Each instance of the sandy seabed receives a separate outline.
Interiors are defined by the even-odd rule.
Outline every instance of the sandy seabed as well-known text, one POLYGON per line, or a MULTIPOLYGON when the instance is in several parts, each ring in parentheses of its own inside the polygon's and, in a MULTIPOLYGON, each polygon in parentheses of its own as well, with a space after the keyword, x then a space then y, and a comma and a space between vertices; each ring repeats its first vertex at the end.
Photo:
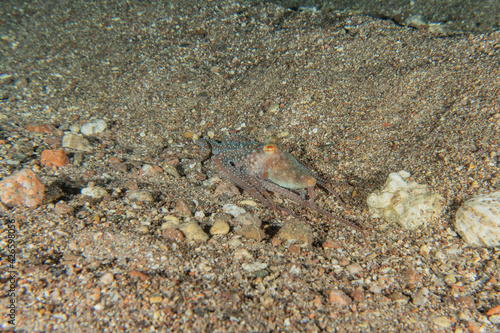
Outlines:
MULTIPOLYGON (((397 26, 393 22, 336 12, 322 13, 291 11, 270 3, 218 1, 179 1, 174 3, 54 1, 7 1, 0 10, 1 177, 5 177, 24 167, 32 168, 47 188, 44 204, 36 208, 3 207, 2 215, 15 220, 17 241, 16 331, 21 332, 190 332, 277 332, 285 331, 382 332, 499 332, 500 328, 488 311, 500 305, 500 250, 468 247, 452 226, 458 206, 471 196, 499 189, 500 142, 500 32, 442 38, 429 32, 397 26), (290 218, 274 213, 259 203, 254 207, 243 206, 240 201, 253 199, 245 192, 216 195, 217 182, 211 187, 202 182, 219 175, 210 162, 180 178, 167 166, 198 152, 192 145, 193 136, 221 138, 235 133, 260 141, 277 134, 288 151, 323 176, 344 198, 346 209, 325 192, 318 191, 317 204, 338 216, 364 226, 366 238, 354 230, 280 198, 275 199, 310 222, 312 241, 304 246, 277 240, 275 234, 290 218), (447 200, 444 214, 424 228, 412 232, 368 215, 366 196, 382 186, 390 173, 401 170, 409 171, 416 182, 427 184, 447 200), (168 215, 183 219, 182 207, 191 207, 206 232, 227 202, 243 207, 263 220, 266 237, 259 242, 234 235, 235 220, 228 221, 232 231, 203 242, 166 237, 161 227, 168 215), (108 129, 88 138, 92 150, 81 151, 64 148, 72 163, 57 170, 39 165, 41 151, 61 146, 62 134, 94 119, 105 119, 108 129), (93 184, 106 189, 109 194, 100 200, 84 197, 79 190, 93 184), (138 188, 153 195, 153 201, 131 202, 125 194, 138 188), (29 124, 52 124, 54 129, 47 134, 28 131, 29 124), (72 208, 66 214, 54 204, 62 200, 72 208), (145 172, 145 165, 158 166, 166 172, 145 172)), ((7 330, 8 283, 4 285, 1 305, 3 328, 7 330)), ((7 281, 7 260, 2 256, 2 281, 7 281)))

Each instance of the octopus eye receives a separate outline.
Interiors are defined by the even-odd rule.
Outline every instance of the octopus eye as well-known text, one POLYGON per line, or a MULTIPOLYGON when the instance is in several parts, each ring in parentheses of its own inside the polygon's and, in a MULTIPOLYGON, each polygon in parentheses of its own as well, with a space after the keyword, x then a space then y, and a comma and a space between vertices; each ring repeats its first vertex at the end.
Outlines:
POLYGON ((277 151, 277 149, 276 145, 272 144, 268 144, 264 146, 264 151, 267 153, 272 153, 276 151, 277 151))

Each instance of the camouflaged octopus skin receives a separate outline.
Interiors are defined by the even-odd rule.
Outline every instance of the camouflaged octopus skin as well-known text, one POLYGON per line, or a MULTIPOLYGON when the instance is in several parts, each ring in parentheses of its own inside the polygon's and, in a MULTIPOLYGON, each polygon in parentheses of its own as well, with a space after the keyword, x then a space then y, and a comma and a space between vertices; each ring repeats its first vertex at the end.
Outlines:
POLYGON ((268 190, 276 193, 296 202, 301 205, 362 232, 363 229, 349 222, 337 217, 317 206, 314 200, 315 196, 314 187, 318 185, 336 196, 340 203, 345 206, 340 198, 322 179, 279 146, 276 137, 270 137, 263 144, 241 136, 234 135, 225 138, 220 142, 210 139, 198 139, 195 143, 202 148, 201 158, 196 160, 182 163, 186 164, 196 162, 202 162, 210 158, 218 172, 233 182, 269 208, 277 211, 281 211, 297 218, 302 219, 287 208, 276 205, 269 195, 268 190), (307 200, 303 190, 307 188, 308 196, 307 200))

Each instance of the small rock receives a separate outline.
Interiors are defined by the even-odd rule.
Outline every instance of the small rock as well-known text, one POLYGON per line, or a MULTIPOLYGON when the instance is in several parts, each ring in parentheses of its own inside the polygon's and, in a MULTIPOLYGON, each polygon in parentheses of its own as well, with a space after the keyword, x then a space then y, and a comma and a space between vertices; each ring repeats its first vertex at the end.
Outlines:
POLYGON ((178 227, 180 224, 180 220, 175 216, 171 215, 167 215, 164 219, 165 222, 162 224, 161 229, 165 229, 174 228, 178 227))
POLYGON ((178 230, 174 228, 166 228, 162 233, 162 237, 164 237, 166 239, 177 242, 182 242, 185 238, 183 234, 178 230))
POLYGON ((440 195, 435 193, 431 193, 426 185, 422 185, 413 181, 405 182, 410 175, 407 171, 400 171, 397 173, 391 173, 382 189, 369 195, 367 201, 371 217, 382 217, 391 223, 398 223, 403 227, 409 230, 414 230, 421 226, 426 226, 428 222, 440 216, 443 210, 445 199, 440 195))
POLYGON ((313 239, 313 235, 311 227, 305 223, 301 221, 296 219, 292 219, 291 221, 286 222, 282 228, 281 228, 276 236, 281 239, 285 241, 294 241, 300 244, 308 245, 312 244, 313 239))
POLYGON ((103 120, 98 119, 100 120, 96 120, 89 122, 85 124, 80 128, 80 132, 84 135, 89 136, 103 132, 107 127, 107 123, 103 120))
POLYGON ((141 167, 141 172, 140 170, 141 175, 151 175, 158 174, 163 172, 162 168, 156 165, 152 165, 146 164, 141 167))
POLYGON ((499 325, 500 323, 500 315, 493 315, 488 318, 490 322, 496 325, 499 325))
POLYGON ((162 302, 163 300, 164 299, 160 296, 151 296, 149 300, 151 304, 157 304, 162 302))
POLYGON ((100 278, 100 282, 105 285, 107 285, 111 284, 114 280, 114 275, 111 273, 106 273, 100 278))
POLYGON ((209 236, 205 233, 198 223, 194 221, 190 221, 180 226, 179 228, 183 233, 187 239, 204 242, 208 240, 209 236))
POLYGON ((343 291, 339 290, 331 290, 329 294, 329 300, 332 305, 347 306, 351 305, 352 303, 352 299, 346 294, 343 291))
POLYGON ((128 191, 126 195, 126 199, 130 201, 143 203, 147 202, 151 202, 155 201, 153 196, 149 191, 145 190, 135 189, 137 190, 132 190, 128 191))
POLYGON ((275 102, 271 102, 273 103, 270 103, 266 110, 266 112, 273 114, 274 113, 279 110, 279 104, 275 102))
POLYGON ((463 203, 456 213, 455 227, 457 231, 461 236, 469 245, 477 247, 495 247, 500 245, 500 191, 478 196, 472 198, 463 203))
POLYGON ((225 181, 221 181, 218 185, 214 193, 216 197, 220 197, 222 200, 226 200, 240 194, 239 190, 233 183, 225 181))
POLYGON ((439 316, 441 317, 437 317, 432 320, 434 324, 435 324, 440 327, 445 328, 451 327, 453 325, 453 321, 449 318, 444 316, 439 316))
POLYGON ((40 161, 42 166, 54 167, 54 168, 66 166, 70 162, 68 157, 64 151, 65 150, 59 149, 57 150, 44 150, 41 155, 41 159, 40 161))
POLYGON ((382 287, 378 284, 374 284, 370 286, 369 291, 374 294, 381 294, 382 291, 382 287))
POLYGON ((224 235, 228 233, 229 233, 230 227, 227 223, 221 220, 217 220, 212 226, 210 229, 210 234, 213 235, 224 235))
POLYGON ((423 289, 417 291, 412 298, 412 303, 417 306, 419 306, 423 305, 428 302, 428 298, 427 297, 429 293, 429 291, 427 288, 423 288, 423 289))
POLYGON ((242 245, 243 244, 239 238, 235 237, 234 237, 228 241, 228 245, 229 245, 233 247, 237 247, 242 245))
POLYGON ((298 276, 301 275, 301 270, 299 266, 295 265, 294 265, 290 268, 289 272, 290 274, 298 276))
POLYGON ((60 291, 57 289, 55 289, 51 294, 51 299, 53 304, 58 305, 61 303, 62 297, 61 299, 60 291))
POLYGON ((31 132, 40 133, 50 134, 51 133, 57 131, 55 127, 53 125, 49 124, 27 124, 26 127, 27 130, 31 132))
POLYGON ((361 302, 365 300, 365 296, 363 292, 364 291, 357 290, 350 292, 350 297, 354 300, 361 302))
POLYGON ((233 204, 227 204, 223 206, 223 210, 224 212, 229 214, 236 218, 237 217, 242 214, 246 212, 244 209, 233 204))
POLYGON ((255 262, 253 263, 246 263, 242 264, 242 268, 246 271, 251 273, 257 271, 263 270, 268 267, 268 264, 266 263, 255 262))
POLYGON ((253 239, 258 241, 262 241, 265 237, 265 234, 263 230, 258 227, 252 226, 243 226, 235 231, 235 233, 249 239, 253 239))
POLYGON ((412 289, 416 287, 420 282, 422 278, 423 277, 412 268, 407 268, 402 271, 401 275, 408 289, 412 289))
POLYGON ((255 227, 260 228, 262 224, 262 222, 256 215, 249 212, 245 212, 236 217, 235 221, 238 225, 243 226, 251 226, 255 227))
POLYGON ((234 258, 238 259, 239 260, 244 259, 242 258, 249 259, 253 259, 253 257, 247 249, 242 248, 234 251, 234 258))
POLYGON ((8 206, 20 206, 35 207, 42 204, 45 192, 45 187, 38 179, 32 170, 25 168, 0 181, 0 198, 3 203, 8 206))
POLYGON ((346 266, 346 270, 352 275, 356 275, 361 273, 363 272, 363 268, 359 264, 355 263, 353 264, 349 264, 351 265, 346 266))
POLYGON ((175 178, 181 178, 181 174, 180 176, 178 169, 173 166, 167 163, 164 163, 162 166, 163 169, 166 174, 170 175, 175 178))
POLYGON ((70 133, 66 133, 68 134, 65 134, 62 140, 62 146, 65 148, 69 148, 77 150, 88 151, 92 151, 92 149, 90 143, 82 136, 76 134, 70 133))
POLYGON ((401 293, 402 292, 394 292, 394 293, 390 295, 390 298, 393 302, 401 304, 407 304, 409 300, 409 298, 401 293))
POLYGON ((58 214, 63 215, 69 215, 73 214, 74 210, 75 209, 71 206, 63 202, 58 202, 55 206, 55 210, 58 214))
POLYGON ((148 227, 144 225, 141 225, 136 228, 137 232, 142 233, 144 234, 149 233, 149 229, 148 227))
POLYGON ((190 204, 184 200, 182 199, 178 199, 176 202, 175 210, 183 216, 186 217, 191 218, 193 217, 192 212, 193 209, 195 208, 193 204, 192 203, 190 204))
POLYGON ((252 200, 243 200, 239 202, 239 204, 250 207, 256 207, 257 205, 258 204, 254 201, 252 200))
POLYGON ((109 195, 107 191, 103 188, 99 186, 92 186, 81 189, 81 193, 82 195, 90 197, 96 199, 100 199, 104 197, 105 196, 109 195))

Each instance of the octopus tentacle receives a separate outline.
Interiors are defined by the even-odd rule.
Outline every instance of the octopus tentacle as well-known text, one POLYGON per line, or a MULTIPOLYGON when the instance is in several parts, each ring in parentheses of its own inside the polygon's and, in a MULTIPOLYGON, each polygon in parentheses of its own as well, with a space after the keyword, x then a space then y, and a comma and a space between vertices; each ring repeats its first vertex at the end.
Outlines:
POLYGON ((350 222, 335 216, 323 209, 319 207, 314 203, 304 199, 294 193, 279 186, 269 181, 260 179, 260 184, 268 190, 275 192, 280 194, 299 204, 300 204, 328 217, 358 230, 361 232, 365 232, 362 228, 357 226, 350 222))
POLYGON ((269 208, 274 210, 274 207, 270 200, 266 199, 252 184, 245 179, 245 177, 241 177, 241 173, 233 166, 228 162, 223 161, 220 156, 214 156, 212 159, 214 165, 221 174, 229 179, 235 183, 239 186, 244 190, 248 191, 251 195, 269 208))

